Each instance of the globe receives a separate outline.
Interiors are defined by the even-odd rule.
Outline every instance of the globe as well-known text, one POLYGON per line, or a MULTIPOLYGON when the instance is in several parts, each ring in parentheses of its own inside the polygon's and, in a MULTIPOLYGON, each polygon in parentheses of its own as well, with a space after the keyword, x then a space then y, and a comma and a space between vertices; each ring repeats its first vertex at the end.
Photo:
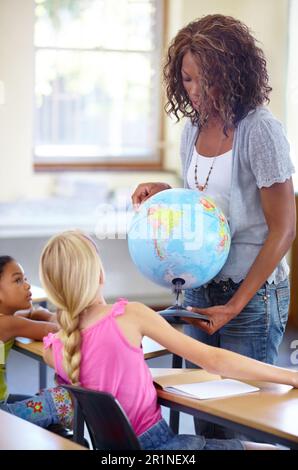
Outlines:
POLYGON ((166 287, 172 287, 178 281, 181 289, 196 288, 208 282, 216 276, 222 268, 227 259, 230 247, 230 231, 225 215, 212 199, 195 190, 187 189, 170 189, 159 192, 143 203, 133 218, 128 233, 128 245, 130 254, 133 261, 143 275, 159 285, 166 287))

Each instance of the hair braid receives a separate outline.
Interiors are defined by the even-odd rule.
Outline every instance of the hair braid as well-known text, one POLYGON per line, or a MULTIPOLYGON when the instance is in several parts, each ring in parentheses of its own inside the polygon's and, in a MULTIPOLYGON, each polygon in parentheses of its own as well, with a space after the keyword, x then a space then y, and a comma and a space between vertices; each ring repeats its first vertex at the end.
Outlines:
POLYGON ((63 310, 58 313, 57 317, 58 323, 61 328, 59 336, 64 345, 63 352, 63 365, 64 369, 73 385, 80 385, 79 375, 80 377, 80 371, 81 353, 80 349, 81 343, 81 334, 79 328, 79 315, 73 317, 70 312, 68 312, 63 310))
POLYGON ((51 238, 43 250, 40 263, 40 276, 42 284, 49 298, 57 307, 59 312, 57 316, 60 327, 59 336, 63 344, 63 367, 70 381, 74 384, 78 384, 80 380, 81 346, 81 334, 79 329, 80 315, 94 302, 100 287, 100 281, 104 276, 103 267, 95 243, 86 235, 79 231, 67 231, 51 238))

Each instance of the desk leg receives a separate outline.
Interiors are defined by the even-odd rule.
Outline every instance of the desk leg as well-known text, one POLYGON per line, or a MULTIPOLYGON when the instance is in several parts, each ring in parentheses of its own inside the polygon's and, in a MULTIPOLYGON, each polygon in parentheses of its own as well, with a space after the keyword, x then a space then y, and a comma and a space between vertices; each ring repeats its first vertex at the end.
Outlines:
MULTIPOLYGON (((39 363, 39 389, 41 390, 46 388, 47 386, 47 368, 46 364, 42 361, 40 362, 39 363)), ((39 305, 44 308, 47 308, 47 302, 45 301, 41 301, 43 302, 39 302, 39 305)))
POLYGON ((175 354, 173 354, 172 363, 172 368, 182 368, 182 365, 183 361, 182 357, 179 356, 175 354))
MULTIPOLYGON (((170 417, 169 424, 174 433, 177 434, 179 433, 179 412, 177 411, 171 410, 170 413, 170 417)), ((180 356, 173 354, 172 363, 172 368, 182 368, 182 364, 183 360, 180 356)))
POLYGON ((41 390, 46 388, 47 386, 47 367, 45 363, 43 362, 39 362, 39 389, 41 390))

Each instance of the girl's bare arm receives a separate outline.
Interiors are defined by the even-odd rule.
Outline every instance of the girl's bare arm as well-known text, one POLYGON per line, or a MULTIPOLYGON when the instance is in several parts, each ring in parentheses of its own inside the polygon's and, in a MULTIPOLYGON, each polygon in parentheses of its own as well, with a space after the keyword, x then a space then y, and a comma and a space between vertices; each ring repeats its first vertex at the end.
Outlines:
POLYGON ((136 302, 129 304, 129 308, 135 316, 136 324, 139 324, 142 335, 147 336, 158 342, 170 351, 196 364, 209 372, 236 379, 264 381, 290 385, 298 388, 298 372, 291 370, 270 365, 227 350, 210 346, 200 342, 176 330, 157 313, 142 304, 136 302))
POLYGON ((36 340, 40 340, 49 333, 51 332, 55 333, 59 329, 56 323, 45 321, 36 321, 26 318, 19 316, 8 316, 1 318, 0 329, 0 339, 5 342, 12 338, 14 338, 18 336, 25 337, 36 340))

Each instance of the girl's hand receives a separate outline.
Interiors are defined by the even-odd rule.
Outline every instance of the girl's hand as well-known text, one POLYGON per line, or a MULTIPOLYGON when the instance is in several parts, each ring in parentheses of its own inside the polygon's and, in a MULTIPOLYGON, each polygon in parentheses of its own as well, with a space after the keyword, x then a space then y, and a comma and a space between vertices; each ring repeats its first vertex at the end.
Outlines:
POLYGON ((186 321, 199 328, 207 333, 211 335, 213 334, 226 324, 239 313, 231 305, 228 304, 224 305, 213 306, 208 308, 187 307, 186 309, 195 313, 199 313, 207 316, 210 322, 207 322, 202 320, 189 318, 185 318, 185 322, 186 321))
POLYGON ((39 306, 35 308, 34 307, 32 308, 28 317, 30 319, 36 321, 56 322, 56 315, 45 308, 40 306, 39 306))

